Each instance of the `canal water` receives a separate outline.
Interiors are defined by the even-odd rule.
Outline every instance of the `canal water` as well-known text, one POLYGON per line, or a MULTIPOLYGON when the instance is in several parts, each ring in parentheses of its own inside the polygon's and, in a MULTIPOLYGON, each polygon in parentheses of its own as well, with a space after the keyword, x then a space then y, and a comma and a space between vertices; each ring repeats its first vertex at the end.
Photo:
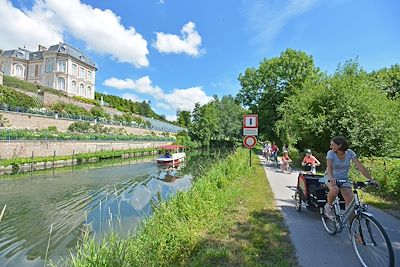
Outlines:
POLYGON ((4 215, 0 224, 0 266, 44 266, 44 259, 49 259, 56 263, 75 251, 76 246, 85 231, 89 231, 96 240, 100 240, 108 233, 112 231, 122 236, 126 236, 135 232, 141 221, 151 216, 153 207, 160 201, 166 201, 179 191, 185 191, 189 189, 194 179, 199 176, 214 162, 225 157, 230 152, 217 150, 187 152, 186 163, 177 169, 171 170, 159 167, 153 158, 134 160, 106 161, 96 164, 83 166, 73 169, 20 176, 4 177, 0 178, 0 210, 7 205, 4 215))

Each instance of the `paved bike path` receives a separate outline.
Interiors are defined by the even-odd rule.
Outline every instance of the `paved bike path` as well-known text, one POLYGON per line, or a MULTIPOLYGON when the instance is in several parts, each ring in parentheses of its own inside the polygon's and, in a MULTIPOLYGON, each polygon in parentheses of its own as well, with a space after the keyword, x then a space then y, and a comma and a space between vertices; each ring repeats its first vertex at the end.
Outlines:
MULTIPOLYGON (((283 214, 285 223, 289 229, 290 235, 296 250, 297 257, 301 266, 307 267, 318 266, 360 266, 359 262, 353 250, 348 232, 344 229, 342 233, 338 233, 333 236, 329 235, 324 229, 318 212, 312 212, 303 207, 301 212, 297 212, 294 207, 294 201, 292 197, 297 183, 298 172, 294 171, 291 175, 281 173, 275 168, 266 166, 264 159, 260 157, 262 163, 263 163, 266 174, 272 189, 277 207, 281 209, 283 214)), ((400 266, 400 220, 380 210, 371 207, 370 209, 377 219, 384 227, 392 243, 396 260, 396 266, 400 266)))

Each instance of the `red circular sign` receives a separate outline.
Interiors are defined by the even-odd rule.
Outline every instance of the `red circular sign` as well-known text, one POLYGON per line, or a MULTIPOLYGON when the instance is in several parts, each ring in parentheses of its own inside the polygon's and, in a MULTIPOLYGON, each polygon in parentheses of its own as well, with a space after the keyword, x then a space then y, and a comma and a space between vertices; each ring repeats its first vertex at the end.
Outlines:
POLYGON ((246 136, 243 141, 244 145, 248 148, 250 149, 254 147, 257 143, 257 140, 255 136, 246 136))

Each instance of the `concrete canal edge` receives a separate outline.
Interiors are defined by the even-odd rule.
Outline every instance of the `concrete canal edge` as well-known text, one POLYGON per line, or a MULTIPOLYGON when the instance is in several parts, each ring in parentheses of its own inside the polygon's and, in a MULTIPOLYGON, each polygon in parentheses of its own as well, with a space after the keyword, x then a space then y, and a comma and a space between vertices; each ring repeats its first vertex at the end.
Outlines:
POLYGON ((28 141, 24 142, 18 141, 5 144, 14 144, 14 147, 18 147, 26 152, 19 155, 26 155, 27 150, 33 149, 30 156, 24 156, 14 157, 11 159, 23 159, 23 163, 9 164, 5 165, 0 162, 0 175, 22 173, 65 167, 74 166, 79 164, 92 163, 97 162, 101 159, 112 158, 118 157, 124 159, 155 155, 158 151, 157 146, 169 144, 172 142, 84 142, 68 142, 55 141, 57 142, 28 141), (40 150, 41 146, 45 146, 44 151, 40 150), (85 154, 85 157, 82 157, 78 154, 85 154), (57 146, 57 150, 50 151, 57 146), (97 150, 99 145, 101 145, 101 149, 97 150), (19 147, 25 144, 23 148, 19 147))

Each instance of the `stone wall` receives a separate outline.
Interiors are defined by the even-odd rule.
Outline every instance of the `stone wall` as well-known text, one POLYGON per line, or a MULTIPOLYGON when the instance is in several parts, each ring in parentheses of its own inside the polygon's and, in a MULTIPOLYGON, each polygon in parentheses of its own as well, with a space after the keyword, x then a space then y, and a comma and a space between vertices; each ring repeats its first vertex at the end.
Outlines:
POLYGON ((171 144, 171 142, 154 142, 150 141, 138 142, 128 142, 90 141, 13 141, 9 142, 5 141, 0 141, 0 158, 5 159, 18 157, 21 158, 26 158, 31 157, 33 152, 34 157, 44 157, 56 155, 56 156, 60 156, 92 152, 101 151, 122 150, 140 148, 151 148, 163 145, 171 144))
MULTIPOLYGON (((67 131, 69 125, 76 121, 72 120, 62 119, 57 119, 44 116, 27 114, 0 111, 1 115, 8 120, 8 124, 9 128, 18 129, 45 129, 51 126, 55 126, 58 130, 63 132, 67 131)), ((153 132, 157 135, 161 136, 163 132, 151 130, 139 128, 121 126, 109 125, 102 124, 106 127, 116 128, 118 129, 123 128, 126 132, 130 134, 143 135, 149 135, 153 132)), ((92 125, 95 123, 91 123, 92 125)))

